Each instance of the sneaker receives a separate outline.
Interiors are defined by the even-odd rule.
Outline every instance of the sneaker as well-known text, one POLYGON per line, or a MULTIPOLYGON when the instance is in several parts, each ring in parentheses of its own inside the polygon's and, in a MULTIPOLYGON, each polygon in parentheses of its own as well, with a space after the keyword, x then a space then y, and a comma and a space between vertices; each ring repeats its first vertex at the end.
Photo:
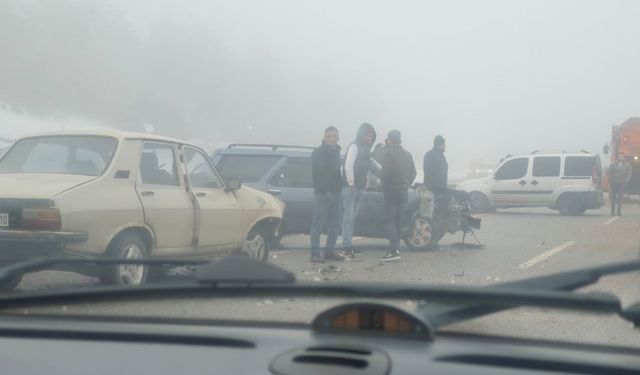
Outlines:
POLYGON ((363 251, 359 249, 352 249, 352 253, 355 255, 359 255, 363 254, 363 251))
POLYGON ((347 258, 344 255, 337 251, 330 251, 325 253, 324 258, 325 260, 334 261, 343 261, 347 258))
POLYGON ((401 259, 399 251, 391 251, 386 254, 381 258, 380 259, 381 262, 396 261, 401 259))
POLYGON ((314 263, 325 263, 325 261, 323 255, 320 253, 312 253, 311 256, 311 262, 314 263))

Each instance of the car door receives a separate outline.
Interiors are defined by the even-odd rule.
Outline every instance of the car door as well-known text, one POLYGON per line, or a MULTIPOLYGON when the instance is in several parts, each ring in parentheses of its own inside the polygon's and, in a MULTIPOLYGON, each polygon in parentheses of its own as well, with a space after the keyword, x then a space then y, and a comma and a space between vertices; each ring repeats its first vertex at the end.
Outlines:
POLYGON ((528 188, 528 184, 527 180, 530 157, 515 157, 508 160, 501 165, 492 176, 493 180, 491 188, 491 195, 492 200, 495 205, 510 205, 514 206, 519 205, 528 205, 529 203, 526 196, 526 192, 528 188))
POLYGON ((312 176, 312 168, 310 159, 302 158, 287 158, 283 166, 272 175, 267 184, 268 191, 277 197, 285 203, 285 209, 283 218, 283 222, 281 227, 283 234, 296 234, 303 233, 308 234, 310 229, 315 199, 314 194, 314 186, 312 176))
POLYGON ((537 156, 533 157, 531 177, 528 181, 527 188, 528 198, 531 203, 537 205, 551 205, 555 203, 554 194, 562 185, 562 181, 560 177, 562 156, 537 156))
POLYGON ((245 238, 240 222, 242 213, 241 208, 233 192, 226 190, 223 182, 214 169, 207 155, 198 149, 184 145, 181 149, 188 178, 188 182, 196 204, 196 225, 198 237, 197 244, 199 252, 208 252, 217 248, 234 246, 242 242, 245 238))
POLYGON ((178 170, 176 160, 176 146, 170 143, 152 142, 143 142, 141 149, 136 189, 143 206, 145 222, 152 230, 155 236, 156 248, 162 249, 191 247, 194 236, 194 206, 190 195, 178 170))

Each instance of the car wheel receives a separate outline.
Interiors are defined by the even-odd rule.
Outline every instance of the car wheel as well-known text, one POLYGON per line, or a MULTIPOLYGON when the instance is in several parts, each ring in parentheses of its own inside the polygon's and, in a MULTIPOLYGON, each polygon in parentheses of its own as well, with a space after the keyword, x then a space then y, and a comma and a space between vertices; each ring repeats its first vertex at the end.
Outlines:
POLYGON ((277 231, 272 238, 271 243, 269 247, 271 249, 278 249, 282 248, 282 246, 281 242, 284 236, 285 235, 278 231, 277 231))
POLYGON ((557 208, 562 215, 578 215, 583 214, 585 210, 582 206, 579 197, 574 194, 566 193, 560 196, 556 205, 557 208))
POLYGON ((244 243, 241 251, 242 255, 246 256, 253 259, 264 261, 268 260, 269 248, 267 238, 269 237, 265 235, 264 231, 258 228, 253 228, 249 233, 244 243))
MULTIPOLYGON (((140 285, 146 282, 149 272, 148 267, 143 265, 127 264, 128 265, 110 266, 105 269, 100 277, 100 281, 105 284, 122 285, 140 285)), ((142 259, 148 257, 148 250, 146 245, 136 234, 127 233, 118 237, 109 247, 106 253, 107 257, 125 259, 142 259)))
POLYGON ((472 213, 483 213, 491 211, 492 209, 490 202, 487 196, 483 193, 474 191, 470 193, 470 198, 469 202, 470 208, 472 213))
POLYGON ((435 247, 442 236, 434 225, 432 220, 430 218, 420 217, 416 217, 413 221, 410 231, 404 235, 404 243, 412 250, 419 251, 425 251, 435 247))

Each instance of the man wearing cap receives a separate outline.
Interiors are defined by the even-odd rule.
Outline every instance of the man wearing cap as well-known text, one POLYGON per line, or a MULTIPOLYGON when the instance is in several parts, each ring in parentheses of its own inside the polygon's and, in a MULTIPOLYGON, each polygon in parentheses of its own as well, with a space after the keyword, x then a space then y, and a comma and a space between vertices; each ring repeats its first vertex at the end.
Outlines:
POLYGON ((434 139, 434 145, 432 149, 425 154, 423 161, 424 181, 424 185, 436 194, 440 194, 446 191, 448 179, 448 163, 444 154, 446 149, 446 144, 445 140, 442 136, 438 135, 434 139))
POLYGON ((399 252, 401 233, 402 215, 408 200, 409 189, 416 177, 416 169, 411 154, 402 148, 401 143, 401 133, 397 130, 393 130, 389 132, 385 146, 380 153, 381 176, 383 186, 385 209, 385 220, 390 247, 388 253, 379 260, 383 262, 400 260, 400 250, 399 252))

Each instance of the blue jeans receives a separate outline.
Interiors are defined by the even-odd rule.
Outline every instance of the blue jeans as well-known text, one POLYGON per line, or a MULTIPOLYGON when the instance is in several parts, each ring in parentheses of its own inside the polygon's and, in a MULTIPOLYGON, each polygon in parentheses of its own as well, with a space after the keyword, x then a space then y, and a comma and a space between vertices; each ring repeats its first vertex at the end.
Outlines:
POLYGON ((343 210, 342 233, 342 242, 343 248, 348 249, 352 248, 352 239, 355 222, 365 193, 364 189, 357 188, 354 186, 348 186, 343 189, 343 210))
POLYGON ((342 209, 342 197, 340 192, 336 193, 325 192, 327 193, 315 193, 315 202, 311 227, 310 233, 311 249, 312 254, 320 252, 320 236, 326 226, 328 235, 326 245, 326 251, 334 251, 336 246, 337 238, 339 232, 342 209))

